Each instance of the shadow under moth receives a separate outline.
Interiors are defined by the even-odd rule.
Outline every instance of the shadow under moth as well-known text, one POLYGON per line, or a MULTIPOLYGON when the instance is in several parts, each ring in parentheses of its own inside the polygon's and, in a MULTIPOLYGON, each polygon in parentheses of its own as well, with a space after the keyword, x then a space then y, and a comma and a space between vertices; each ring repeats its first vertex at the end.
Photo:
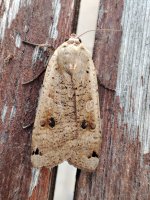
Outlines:
POLYGON ((98 165, 99 161, 99 151, 101 140, 100 117, 99 98, 96 71, 90 54, 78 37, 73 33, 68 40, 58 47, 55 51, 48 64, 45 75, 43 85, 41 89, 34 125, 32 136, 32 152, 31 159, 33 166, 37 168, 46 167, 51 168, 66 160, 71 164, 80 169, 88 171, 94 171, 98 165))

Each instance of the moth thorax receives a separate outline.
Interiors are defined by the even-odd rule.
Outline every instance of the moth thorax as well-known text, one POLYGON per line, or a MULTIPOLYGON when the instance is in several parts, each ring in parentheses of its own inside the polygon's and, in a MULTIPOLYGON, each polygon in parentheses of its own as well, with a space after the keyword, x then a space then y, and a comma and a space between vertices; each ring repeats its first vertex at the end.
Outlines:
POLYGON ((68 74, 72 75, 77 72, 76 71, 77 65, 74 63, 65 63, 65 64, 61 66, 62 70, 66 71, 68 74))
POLYGON ((72 48, 71 48, 67 47, 69 48, 63 49, 64 48, 60 49, 58 59, 58 63, 60 68, 70 74, 70 75, 75 73, 76 72, 79 60, 78 51, 76 49, 72 48))

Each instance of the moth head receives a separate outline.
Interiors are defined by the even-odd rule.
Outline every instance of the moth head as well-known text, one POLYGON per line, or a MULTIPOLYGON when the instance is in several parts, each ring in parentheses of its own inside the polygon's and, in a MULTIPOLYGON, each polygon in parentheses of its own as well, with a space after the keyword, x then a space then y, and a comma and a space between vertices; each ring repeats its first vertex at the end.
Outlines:
POLYGON ((66 42, 69 44, 73 44, 77 46, 78 45, 83 42, 81 40, 79 37, 78 38, 76 34, 72 33, 69 38, 70 39, 66 39, 66 42))

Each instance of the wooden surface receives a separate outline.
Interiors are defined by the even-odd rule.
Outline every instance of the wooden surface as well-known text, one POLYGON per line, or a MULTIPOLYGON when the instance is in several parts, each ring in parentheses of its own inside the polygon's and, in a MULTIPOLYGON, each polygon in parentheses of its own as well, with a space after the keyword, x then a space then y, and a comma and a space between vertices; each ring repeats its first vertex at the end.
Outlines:
MULTIPOLYGON (((12 0, 8 1, 0 1, 0 38, 1 42, 0 51, 0 114, 1 112, 0 124, 0 199, 4 200, 25 200, 29 198, 31 200, 47 200, 52 192, 50 188, 52 175, 49 169, 36 170, 31 167, 30 156, 31 137, 32 125, 35 115, 39 92, 43 78, 43 74, 31 83, 24 85, 22 83, 32 80, 43 71, 47 63, 49 52, 42 49, 35 48, 32 46, 23 44, 21 40, 27 40, 36 43, 47 43, 52 44, 54 48, 61 44, 70 34, 73 29, 75 32, 78 15, 78 10, 80 1, 66 0, 39 0, 31 1, 12 0), (27 126, 28 128, 22 129, 27 126), (75 10, 75 4, 77 8, 75 10)), ((50 55, 54 52, 50 49, 50 55)))
MULTIPOLYGON (((149 24, 150 18, 150 0, 127 1, 119 0, 101 0, 96 36, 94 52, 94 61, 98 71, 100 102, 101 100, 101 110, 103 141, 100 151, 100 163, 96 173, 85 173, 78 170, 75 194, 75 200, 146 200, 150 199, 150 133, 149 124, 150 118, 149 109, 150 95, 149 72, 150 32, 149 24), (99 29, 114 29, 111 31, 103 31, 99 29)), ((49 53, 21 43, 22 38, 37 43, 43 43, 48 42, 56 48, 76 27, 76 20, 78 15, 79 1, 67 0, 50 1, 48 0, 23 1, 11 0, 9 1, 0 1, 0 37, 1 41, 0 52, 0 134, 0 199, 15 200, 45 200, 52 199, 53 188, 54 184, 52 183, 55 178, 55 174, 44 168, 40 171, 31 168, 30 157, 30 151, 32 123, 34 120, 39 91, 43 78, 43 73, 39 78, 28 84, 22 86, 22 83, 31 80, 42 72, 46 64, 49 53), (23 126, 30 126, 27 128, 23 130, 23 126)), ((51 49, 50 54, 54 52, 51 49)))
POLYGON ((150 59, 149 54, 150 50, 149 41, 149 37, 150 1, 122 1, 101 0, 96 36, 94 52, 94 60, 98 71, 99 87, 101 106, 102 129, 103 139, 101 151, 100 163, 96 173, 90 174, 78 171, 75 195, 75 200, 114 200, 118 199, 123 200, 146 200, 150 199, 150 131, 149 124, 150 116, 149 112, 150 92, 150 88, 149 79, 150 75, 149 66, 150 59), (101 29, 114 29, 111 31, 102 31, 101 29), (122 30, 120 31, 112 31, 114 30, 122 30))

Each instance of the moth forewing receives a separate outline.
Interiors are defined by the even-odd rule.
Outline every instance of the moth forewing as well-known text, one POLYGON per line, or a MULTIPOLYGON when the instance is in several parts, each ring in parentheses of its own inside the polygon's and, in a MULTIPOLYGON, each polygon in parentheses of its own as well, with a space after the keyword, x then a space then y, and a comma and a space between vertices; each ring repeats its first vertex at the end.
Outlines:
POLYGON ((99 161, 99 149, 101 141, 100 117, 99 99, 96 72, 91 56, 84 46, 74 34, 65 42, 57 48, 49 62, 45 75, 39 99, 32 137, 32 153, 31 160, 34 167, 40 167, 45 166, 51 168, 66 160, 67 160, 76 167, 89 171, 95 170, 99 161))

